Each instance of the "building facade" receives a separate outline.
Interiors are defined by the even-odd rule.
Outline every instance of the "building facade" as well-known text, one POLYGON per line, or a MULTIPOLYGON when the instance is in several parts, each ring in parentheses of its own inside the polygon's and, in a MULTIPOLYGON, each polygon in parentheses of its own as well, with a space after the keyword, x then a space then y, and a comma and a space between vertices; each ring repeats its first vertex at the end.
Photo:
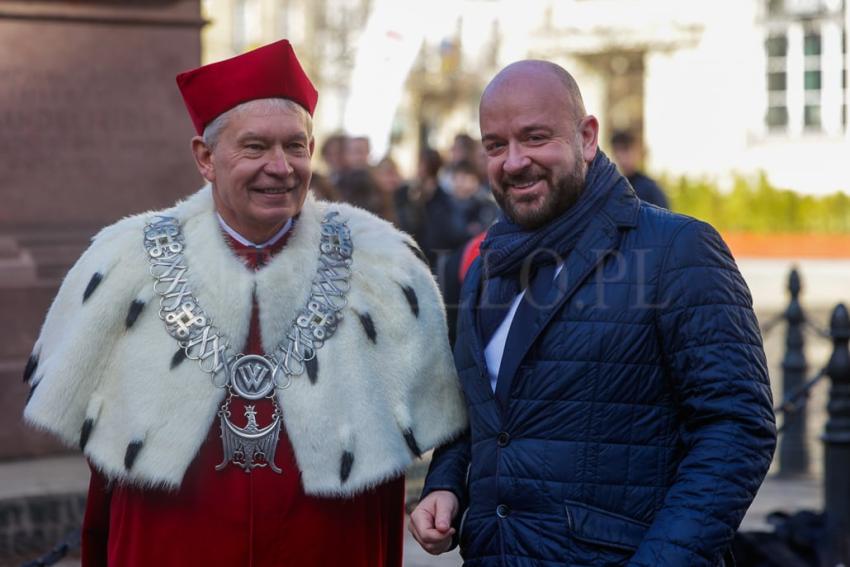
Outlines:
POLYGON ((322 94, 317 115, 317 136, 365 122, 353 120, 351 115, 368 116, 375 129, 361 133, 372 136, 373 148, 391 148, 395 154, 411 156, 422 143, 445 149, 457 132, 477 133, 477 99, 488 78, 506 63, 523 58, 546 58, 562 64, 574 74, 582 87, 587 109, 601 118, 603 149, 614 129, 631 129, 644 141, 647 169, 653 173, 713 178, 722 182, 733 174, 754 175, 763 170, 774 185, 816 195, 850 188, 841 168, 850 148, 847 123, 847 32, 850 20, 845 0, 527 0, 469 0, 437 3, 424 10, 414 1, 360 0, 207 0, 204 4, 211 23, 205 34, 205 56, 210 61, 280 37, 289 37, 307 61, 322 94), (357 73, 359 46, 376 46, 393 33, 418 46, 415 57, 402 61, 375 57, 374 68, 388 70, 388 82, 376 84, 375 73, 357 73), (351 98, 373 101, 369 108, 351 104, 351 98), (380 14, 383 27, 372 25, 380 14), (388 13, 387 4, 402 8, 388 13))

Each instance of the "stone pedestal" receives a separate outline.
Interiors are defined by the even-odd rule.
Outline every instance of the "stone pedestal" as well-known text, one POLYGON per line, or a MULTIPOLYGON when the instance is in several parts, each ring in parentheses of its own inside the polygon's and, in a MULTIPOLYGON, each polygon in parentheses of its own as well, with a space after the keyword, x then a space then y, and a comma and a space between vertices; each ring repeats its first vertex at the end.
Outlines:
POLYGON ((203 183, 191 159, 189 141, 194 132, 174 81, 178 72, 200 65, 200 31, 202 24, 199 0, 91 0, 87 1, 5 1, 0 4, 0 144, 0 308, 4 323, 0 331, 0 452, 0 459, 28 456, 58 450, 58 445, 23 425, 20 418, 27 390, 21 382, 21 373, 50 302, 61 279, 97 230, 121 217, 170 204, 198 188, 203 183))

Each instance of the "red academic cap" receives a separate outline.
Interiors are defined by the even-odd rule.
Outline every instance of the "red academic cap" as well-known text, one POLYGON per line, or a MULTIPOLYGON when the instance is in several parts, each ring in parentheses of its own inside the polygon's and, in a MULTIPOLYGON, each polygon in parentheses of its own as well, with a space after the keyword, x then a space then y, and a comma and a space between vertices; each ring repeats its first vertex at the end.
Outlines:
POLYGON ((288 40, 281 40, 232 58, 207 65, 179 74, 176 79, 185 103, 198 134, 202 134, 206 125, 225 112, 246 101, 267 98, 288 98, 303 106, 312 117, 319 94, 302 68, 288 40))

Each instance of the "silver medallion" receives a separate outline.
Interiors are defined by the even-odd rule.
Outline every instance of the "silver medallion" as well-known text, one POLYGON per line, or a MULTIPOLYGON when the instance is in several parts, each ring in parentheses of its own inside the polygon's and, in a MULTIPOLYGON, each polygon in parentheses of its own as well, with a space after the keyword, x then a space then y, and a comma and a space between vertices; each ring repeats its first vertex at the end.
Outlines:
POLYGON ((258 355, 245 355, 235 359, 230 365, 230 384, 237 395, 248 400, 256 400, 268 396, 273 390, 275 386, 274 376, 278 371, 276 365, 266 357, 258 355))

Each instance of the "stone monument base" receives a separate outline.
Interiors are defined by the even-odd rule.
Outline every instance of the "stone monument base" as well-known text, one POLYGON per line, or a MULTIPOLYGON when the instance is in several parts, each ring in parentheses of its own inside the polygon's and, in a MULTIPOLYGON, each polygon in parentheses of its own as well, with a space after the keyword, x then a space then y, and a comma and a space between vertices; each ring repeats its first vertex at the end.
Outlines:
POLYGON ((4 323, 0 331, 0 450, 0 459, 16 459, 65 450, 49 437, 26 426, 20 419, 28 392, 21 375, 48 308, 66 272, 99 229, 127 215, 167 206, 198 188, 202 182, 191 157, 189 142, 194 133, 175 82, 177 73, 200 65, 200 32, 202 25, 199 0, 45 0, 21 1, 0 1, 0 178, 0 308, 4 323))

